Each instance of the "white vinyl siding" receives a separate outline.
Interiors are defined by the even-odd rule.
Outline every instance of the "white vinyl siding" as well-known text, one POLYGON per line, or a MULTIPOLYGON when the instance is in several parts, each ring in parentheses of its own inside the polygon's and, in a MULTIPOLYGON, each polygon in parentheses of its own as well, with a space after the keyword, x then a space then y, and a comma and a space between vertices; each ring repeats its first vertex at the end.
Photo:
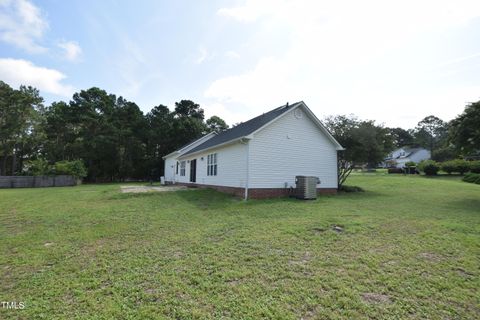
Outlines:
POLYGON ((423 160, 427 160, 431 158, 431 154, 429 150, 424 149, 416 152, 412 155, 410 156, 410 160, 415 162, 418 163, 422 161, 423 160))
MULTIPOLYGON (((164 159, 165 160, 164 171, 165 181, 170 182, 175 182, 179 181, 179 164, 178 160, 179 152, 173 153, 169 156, 164 159)), ((199 139, 187 146, 180 150, 180 154, 187 152, 200 144, 216 135, 212 133, 199 139)))
MULTIPOLYGON (((198 184, 235 187, 245 187, 246 175, 246 145, 239 143, 233 143, 233 144, 194 155, 184 158, 187 160, 197 159, 197 179, 196 183, 198 184), (208 155, 213 153, 217 153, 217 175, 208 175, 208 155)), ((189 164, 187 161, 187 177, 179 177, 178 182, 189 183, 189 164)))
POLYGON ((250 160, 249 167, 250 175, 249 188, 282 188, 295 186, 295 176, 300 175, 316 176, 320 178, 319 188, 337 188, 337 150, 333 143, 310 118, 302 109, 302 116, 296 117, 291 110, 270 125, 259 131, 250 142, 250 160))
POLYGON ((173 182, 175 181, 176 171, 176 167, 177 161, 175 156, 172 156, 165 159, 164 173, 165 179, 165 180, 169 182, 173 182))
POLYGON ((301 107, 301 115, 296 117, 292 109, 273 122, 253 135, 252 139, 246 144, 238 142, 205 151, 197 154, 180 157, 181 161, 186 161, 185 176, 177 176, 175 181, 183 183, 190 183, 190 164, 193 159, 197 159, 196 184, 245 188, 247 179, 247 155, 248 153, 249 188, 274 188, 295 187, 295 175, 310 175, 319 177, 321 182, 317 187, 322 188, 337 188, 337 151, 335 145, 301 107), (215 171, 212 160, 216 160, 216 175, 212 175, 215 171), (212 154, 216 154, 216 159, 212 159, 212 154))

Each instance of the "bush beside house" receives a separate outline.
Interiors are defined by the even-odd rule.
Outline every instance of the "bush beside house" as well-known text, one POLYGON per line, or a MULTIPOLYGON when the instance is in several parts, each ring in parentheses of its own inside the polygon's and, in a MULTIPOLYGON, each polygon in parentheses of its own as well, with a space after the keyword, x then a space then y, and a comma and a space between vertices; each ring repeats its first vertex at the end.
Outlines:
POLYGON ((451 160, 441 163, 441 170, 448 173, 449 174, 454 173, 458 173, 462 175, 467 172, 471 170, 471 166, 470 162, 462 159, 454 159, 456 160, 451 160))
POLYGON ((419 170, 425 173, 425 175, 432 176, 432 175, 436 175, 440 169, 440 167, 438 163, 436 161, 432 160, 423 160, 425 161, 421 161, 418 166, 419 170))
POLYGON ((420 162, 418 166, 419 170, 428 175, 436 175, 440 169, 448 174, 457 173, 463 175, 468 172, 475 174, 480 174, 480 161, 469 161, 462 159, 454 159, 456 160, 451 160, 440 163, 432 160, 428 160, 420 162))

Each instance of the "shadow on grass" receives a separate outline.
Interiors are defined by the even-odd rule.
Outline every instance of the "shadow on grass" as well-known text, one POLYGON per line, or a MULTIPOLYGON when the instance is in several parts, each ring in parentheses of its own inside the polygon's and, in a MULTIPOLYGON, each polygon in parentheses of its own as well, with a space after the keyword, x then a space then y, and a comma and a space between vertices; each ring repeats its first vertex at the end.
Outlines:
POLYGON ((225 209, 226 210, 234 206, 240 205, 252 208, 260 208, 264 206, 287 204, 297 204, 301 205, 310 204, 314 205, 320 201, 342 201, 343 199, 354 200, 363 200, 381 197, 385 197, 385 194, 379 192, 366 190, 363 192, 340 192, 335 195, 318 195, 317 200, 303 200, 292 197, 282 197, 263 199, 252 199, 245 201, 239 197, 217 191, 213 189, 193 188, 189 189, 167 192, 124 193, 120 192, 110 193, 107 198, 109 200, 147 199, 153 199, 157 198, 160 201, 182 201, 201 210, 225 209))
MULTIPOLYGON (((365 189, 361 192, 342 192, 344 191, 339 192, 335 195, 327 196, 333 198, 337 197, 339 198, 343 198, 347 197, 353 199, 368 199, 382 197, 389 196, 384 193, 373 191, 366 189, 365 189)), ((319 197, 326 197, 321 195, 320 195, 319 197)))
POLYGON ((451 201, 447 204, 451 207, 456 209, 457 211, 464 210, 476 215, 480 215, 480 198, 468 198, 466 199, 451 201))
POLYGON ((317 200, 303 200, 290 196, 262 199, 250 199, 246 201, 238 197, 220 192, 213 189, 194 189, 195 191, 190 192, 180 191, 175 193, 175 195, 195 206, 203 210, 210 209, 226 209, 231 206, 240 204, 249 207, 256 207, 269 206, 273 204, 314 204, 320 201, 328 200, 329 201, 341 200, 346 198, 351 199, 357 199, 361 200, 381 197, 385 197, 385 194, 378 192, 366 190, 363 192, 358 192, 346 193, 342 192, 335 195, 318 195, 317 200))
POLYGON ((176 196, 202 210, 213 209, 226 208, 232 204, 241 202, 242 200, 232 195, 227 194, 219 192, 213 189, 206 189, 194 188, 175 192, 176 196))

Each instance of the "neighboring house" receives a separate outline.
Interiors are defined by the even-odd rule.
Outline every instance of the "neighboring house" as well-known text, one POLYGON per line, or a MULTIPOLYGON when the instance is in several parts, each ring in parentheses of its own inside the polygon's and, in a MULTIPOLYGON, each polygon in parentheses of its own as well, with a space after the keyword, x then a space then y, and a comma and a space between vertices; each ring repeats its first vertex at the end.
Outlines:
POLYGON ((414 161, 412 162, 418 163, 423 160, 428 160, 431 156, 430 152, 426 149, 422 148, 415 148, 403 147, 397 149, 390 153, 388 157, 384 159, 384 167, 392 167, 403 168, 407 162, 414 161))
POLYGON ((236 126, 218 133, 211 133, 164 157, 165 163, 165 182, 212 188, 246 198, 259 198, 286 195, 295 187, 295 176, 301 175, 318 177, 321 183, 317 185, 319 192, 335 193, 338 187, 337 164, 337 152, 344 149, 332 136, 303 101, 277 108, 236 126))

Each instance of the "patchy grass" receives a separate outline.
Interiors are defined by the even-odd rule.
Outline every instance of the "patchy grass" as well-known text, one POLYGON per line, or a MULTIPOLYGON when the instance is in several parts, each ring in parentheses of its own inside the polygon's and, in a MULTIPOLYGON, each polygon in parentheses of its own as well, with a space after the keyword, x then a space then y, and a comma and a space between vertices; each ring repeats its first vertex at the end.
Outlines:
POLYGON ((478 289, 480 285, 480 186, 446 178, 439 179, 410 176, 361 174, 350 177, 349 183, 366 189, 364 193, 348 193, 320 198, 316 201, 281 199, 244 202, 210 190, 191 190, 166 193, 120 194, 118 185, 86 185, 68 188, 0 190, 0 301, 24 301, 27 307, 22 310, 0 309, 0 318, 43 319, 64 318, 68 319, 159 318, 195 319, 221 318, 334 319, 397 318, 408 319, 472 319, 480 317, 478 289))

